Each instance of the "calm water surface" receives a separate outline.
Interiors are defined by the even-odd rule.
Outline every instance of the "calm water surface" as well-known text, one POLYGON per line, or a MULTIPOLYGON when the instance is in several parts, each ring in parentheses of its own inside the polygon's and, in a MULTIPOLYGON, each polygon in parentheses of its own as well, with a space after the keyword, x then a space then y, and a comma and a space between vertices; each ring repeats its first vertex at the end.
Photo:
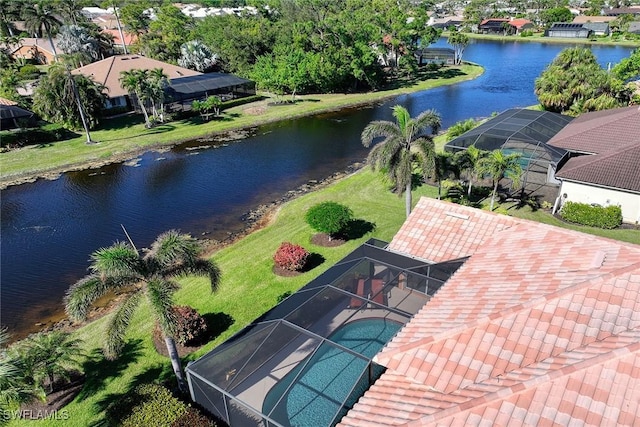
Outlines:
MULTIPOLYGON (((227 144, 214 141, 190 143, 161 153, 147 153, 132 161, 92 170, 68 173, 53 181, 40 180, 1 191, 0 320, 17 338, 38 329, 36 324, 62 314, 62 298, 68 286, 86 274, 89 255, 94 250, 124 239, 121 224, 125 226, 138 246, 146 246, 161 232, 173 228, 219 240, 244 227, 242 216, 256 206, 276 200, 285 193, 311 180, 321 180, 365 158, 367 151, 361 146, 359 135, 366 124, 373 119, 392 119, 390 106, 401 103, 414 115, 433 107, 441 114, 444 128, 469 117, 483 117, 514 107, 525 107, 536 103, 533 87, 534 81, 544 68, 566 45, 531 43, 474 42, 467 48, 464 58, 485 66, 486 72, 478 79, 455 85, 399 97, 369 108, 353 109, 261 126, 245 139, 227 144)), ((592 47, 603 67, 631 54, 631 48, 613 47, 592 47)), ((442 40, 437 46, 447 46, 442 40)))

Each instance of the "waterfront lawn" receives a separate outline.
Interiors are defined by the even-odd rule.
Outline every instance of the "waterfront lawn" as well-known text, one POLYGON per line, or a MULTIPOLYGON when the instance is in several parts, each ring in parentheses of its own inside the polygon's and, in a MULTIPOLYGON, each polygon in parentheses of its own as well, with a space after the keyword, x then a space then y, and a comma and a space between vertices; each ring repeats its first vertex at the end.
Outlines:
MULTIPOLYGON (((224 320, 228 315, 234 322, 216 338, 187 359, 194 359, 228 338, 276 304, 279 296, 286 292, 293 292, 326 270, 371 236, 389 241, 404 221, 404 198, 390 192, 382 174, 372 172, 368 168, 315 192, 304 195, 283 205, 270 225, 213 254, 223 274, 221 285, 217 293, 212 294, 206 280, 191 277, 181 280, 182 288, 176 293, 176 303, 192 306, 207 318, 224 320), (311 244, 310 239, 314 232, 304 220, 304 212, 313 205, 330 200, 345 204, 353 210, 355 218, 376 224, 372 232, 337 247, 321 247, 311 244), (272 273, 272 256, 282 241, 291 241, 324 258, 324 262, 310 271, 295 277, 283 278, 272 273)), ((142 305, 133 318, 124 353, 120 359, 109 363, 101 358, 99 349, 105 325, 104 318, 91 323, 77 331, 75 335, 84 340, 86 350, 92 357, 85 364, 87 381, 80 395, 53 419, 40 421, 36 425, 49 426, 82 426, 95 425, 104 420, 107 406, 121 398, 138 384, 153 381, 167 381, 172 387, 175 383, 168 358, 157 355, 150 336, 154 325, 148 305, 142 305)), ((434 197, 437 190, 430 186, 421 186, 413 192, 415 202, 423 195, 434 197)), ((10 425, 31 425, 26 420, 12 421, 10 425)))
POLYGON ((104 163, 112 159, 120 159, 132 157, 137 153, 147 150, 230 131, 249 128, 265 123, 305 116, 352 106, 364 105, 402 94, 424 90, 475 78, 483 73, 483 68, 477 65, 466 64, 455 68, 443 68, 440 72, 430 73, 427 80, 404 82, 391 89, 374 92, 351 94, 328 94, 296 96, 297 103, 274 106, 270 104, 272 98, 234 107, 224 111, 221 118, 205 122, 198 116, 166 123, 150 129, 145 129, 143 119, 138 116, 128 116, 106 120, 99 129, 91 132, 91 138, 99 143, 94 145, 85 145, 86 137, 83 132, 76 138, 49 144, 36 145, 1 153, 0 183, 6 183, 18 177, 39 176, 49 171, 57 171, 85 167, 93 163, 104 163))
MULTIPOLYGON (((176 303, 192 306, 208 319, 219 319, 219 325, 227 325, 230 318, 231 326, 220 331, 216 338, 186 358, 185 363, 202 355, 228 338, 276 304, 280 295, 295 291, 326 270, 370 237, 390 241, 405 219, 404 212, 404 198, 391 193, 383 175, 366 168, 337 182, 284 204, 277 212, 269 225, 218 251, 212 257, 218 264, 223 274, 220 289, 212 294, 206 280, 190 277, 181 280, 181 288, 176 295, 176 303), (304 220, 304 212, 312 206, 323 201, 336 201, 351 207, 355 218, 374 223, 374 230, 341 246, 331 248, 315 246, 309 241, 314 232, 304 220), (325 260, 312 270, 295 277, 281 277, 272 273, 272 256, 282 241, 295 243, 320 256, 325 260)), ((154 327, 149 307, 143 304, 133 318, 122 357, 112 363, 103 359, 99 350, 105 324, 104 318, 91 323, 76 331, 75 335, 84 340, 86 351, 90 356, 84 367, 87 378, 84 388, 77 398, 56 415, 58 419, 50 419, 37 422, 37 426, 74 426, 101 425, 105 420, 107 406, 128 394, 137 384, 158 381, 174 386, 175 382, 168 359, 157 354, 151 341, 151 332, 154 327)), ((640 243, 640 230, 602 230, 566 224, 541 211, 532 212, 529 208, 517 209, 505 203, 503 207, 512 215, 616 239, 640 243)), ((438 189, 425 184, 414 190, 414 203, 422 196, 435 197, 438 189)), ((9 426, 33 424, 24 420, 14 421, 9 426)))

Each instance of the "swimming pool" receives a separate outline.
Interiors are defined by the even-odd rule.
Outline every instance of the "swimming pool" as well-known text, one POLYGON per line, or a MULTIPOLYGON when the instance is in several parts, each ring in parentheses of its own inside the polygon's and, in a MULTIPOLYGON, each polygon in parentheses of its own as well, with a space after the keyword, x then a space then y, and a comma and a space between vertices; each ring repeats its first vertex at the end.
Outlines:
MULTIPOLYGON (((330 340, 366 357, 361 358, 324 342, 311 357, 308 362, 299 364, 271 389, 265 398, 262 412, 284 426, 315 427, 331 425, 336 415, 346 407, 350 407, 369 387, 369 373, 367 369, 370 360, 396 333, 403 325, 397 322, 382 318, 370 318, 353 321, 344 325, 329 336, 330 340)), ((379 366, 376 378, 382 372, 379 366)))

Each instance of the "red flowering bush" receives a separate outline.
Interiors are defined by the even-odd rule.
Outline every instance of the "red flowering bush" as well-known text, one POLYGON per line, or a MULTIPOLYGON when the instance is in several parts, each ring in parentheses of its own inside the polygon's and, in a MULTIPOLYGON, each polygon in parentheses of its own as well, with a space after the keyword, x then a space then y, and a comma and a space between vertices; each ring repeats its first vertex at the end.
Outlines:
POLYGON ((302 269, 305 265, 309 256, 309 252, 301 246, 293 244, 289 242, 283 242, 276 252, 273 258, 276 266, 291 271, 297 271, 302 269))
POLYGON ((173 309, 176 316, 177 324, 175 336, 175 340, 182 345, 186 345, 198 342, 198 341, 204 337, 207 331, 207 325, 205 319, 194 309, 188 306, 175 306, 173 309))

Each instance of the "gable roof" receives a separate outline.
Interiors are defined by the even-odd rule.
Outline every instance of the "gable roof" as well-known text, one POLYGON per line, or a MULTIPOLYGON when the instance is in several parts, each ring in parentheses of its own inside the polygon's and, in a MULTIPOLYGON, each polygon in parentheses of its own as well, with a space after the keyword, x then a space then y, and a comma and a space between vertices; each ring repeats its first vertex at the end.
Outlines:
POLYGON ((150 69, 161 68, 171 81, 184 77, 193 76, 203 74, 196 71, 174 65, 139 55, 116 55, 100 61, 98 61, 71 71, 75 74, 83 74, 92 78, 97 82, 107 87, 108 90, 107 95, 112 98, 127 95, 127 91, 121 87, 119 80, 121 71, 129 71, 135 69, 150 69))
POLYGON ((574 16, 573 23, 578 23, 582 24, 587 23, 605 23, 610 22, 615 20, 617 18, 614 16, 593 16, 583 15, 574 16))
POLYGON ((640 415, 640 247, 520 219, 511 218, 423 197, 388 247, 414 257, 437 258, 462 253, 470 255, 467 261, 376 357, 375 361, 387 367, 386 371, 355 405, 341 421, 340 426, 443 425, 545 425, 578 423, 582 425, 632 424, 640 415))
POLYGON ((512 20, 511 19, 510 24, 514 27, 515 27, 519 29, 528 24, 533 25, 533 24, 530 20, 522 18, 517 18, 512 20))
MULTIPOLYGON (((19 43, 11 45, 10 49, 12 54, 19 50, 20 48, 25 47, 36 47, 40 50, 48 53, 52 55, 54 54, 54 49, 51 43, 47 37, 41 38, 27 37, 19 39, 19 43)), ((58 53, 62 52, 58 45, 58 42, 56 38, 53 38, 53 45, 58 53)))

